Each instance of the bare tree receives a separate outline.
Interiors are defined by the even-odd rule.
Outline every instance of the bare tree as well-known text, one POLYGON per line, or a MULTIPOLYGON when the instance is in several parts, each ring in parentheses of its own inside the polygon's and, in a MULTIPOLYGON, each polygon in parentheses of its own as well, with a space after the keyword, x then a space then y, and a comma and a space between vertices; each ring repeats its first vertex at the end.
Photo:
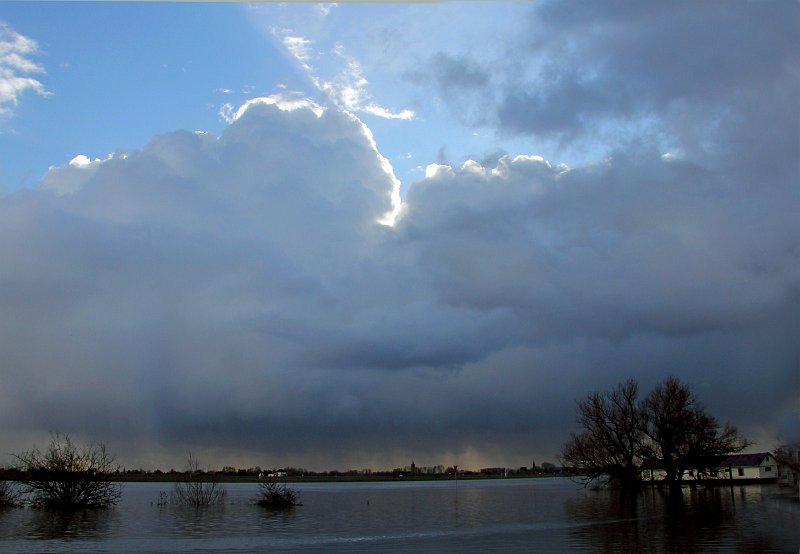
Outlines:
POLYGON ((54 434, 49 445, 43 452, 36 447, 15 456, 19 463, 21 492, 31 497, 31 502, 34 506, 62 510, 72 510, 88 508, 107 508, 117 503, 121 493, 120 484, 113 482, 113 473, 117 468, 114 456, 109 453, 104 443, 80 446, 74 443, 68 435, 54 434))
POLYGON ((190 453, 188 458, 187 465, 183 480, 175 483, 173 491, 173 501, 178 504, 198 507, 224 503, 227 492, 216 477, 208 475, 202 471, 198 460, 190 453))
POLYGON ((774 452, 774 455, 779 464, 781 464, 786 467, 786 469, 795 474, 800 476, 800 442, 794 443, 786 443, 778 446, 774 452))
POLYGON ((786 480, 789 485, 794 484, 798 486, 798 494, 800 494, 800 441, 793 443, 786 443, 778 446, 774 452, 774 456, 780 467, 782 472, 786 472, 786 480))
POLYGON ((682 383, 675 376, 670 376, 662 383, 658 384, 643 402, 641 409, 644 421, 644 431, 649 440, 644 449, 649 457, 657 462, 665 472, 665 481, 669 484, 679 484, 688 470, 695 470, 702 474, 715 468, 715 463, 719 456, 743 450, 751 443, 740 436, 736 428, 728 423, 722 428, 714 417, 708 414, 687 385, 682 383))
POLYGON ((631 487, 641 482, 641 471, 645 461, 664 471, 666 483, 679 484, 687 470, 695 471, 698 475, 713 474, 720 456, 742 450, 749 444, 731 424, 721 426, 716 419, 705 411, 688 386, 672 376, 655 387, 643 401, 638 401, 638 384, 632 378, 611 391, 595 392, 578 403, 579 421, 583 429, 581 433, 572 435, 562 449, 561 458, 563 464, 584 476, 587 483, 602 477, 609 484, 631 487))
POLYGON ((579 422, 585 431, 577 435, 573 434, 561 451, 561 460, 563 465, 579 470, 589 482, 604 476, 608 483, 625 487, 635 485, 639 480, 639 472, 638 465, 643 434, 641 423, 641 415, 638 408, 638 383, 632 378, 611 391, 599 391, 591 393, 586 399, 578 403, 579 422))

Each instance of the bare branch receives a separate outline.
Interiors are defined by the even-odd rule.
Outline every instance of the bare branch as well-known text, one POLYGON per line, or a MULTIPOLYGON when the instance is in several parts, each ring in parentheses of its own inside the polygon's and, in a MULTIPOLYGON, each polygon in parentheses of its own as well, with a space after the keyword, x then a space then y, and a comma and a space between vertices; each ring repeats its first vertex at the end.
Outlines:
POLYGON ((46 450, 42 451, 36 447, 16 455, 22 475, 19 481, 21 485, 21 493, 31 496, 31 502, 34 506, 64 510, 72 510, 86 508, 107 508, 117 503, 121 493, 120 486, 112 481, 113 473, 117 468, 114 456, 110 454, 104 444, 80 446, 74 443, 69 436, 56 433, 52 436, 51 441, 46 450))
POLYGON ((198 460, 189 452, 186 470, 183 481, 175 483, 173 491, 173 501, 178 504, 198 507, 224 503, 227 493, 215 476, 210 476, 202 471, 198 460))

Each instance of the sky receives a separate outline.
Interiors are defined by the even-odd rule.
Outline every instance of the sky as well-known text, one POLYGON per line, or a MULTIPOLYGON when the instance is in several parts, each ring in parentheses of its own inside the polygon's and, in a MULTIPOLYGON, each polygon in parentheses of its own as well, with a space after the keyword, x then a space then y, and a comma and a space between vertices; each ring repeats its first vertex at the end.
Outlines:
POLYGON ((576 401, 634 376, 645 391, 671 374, 688 383, 712 415, 736 425, 761 451, 800 437, 800 30, 799 2, 542 2, 344 3, 0 3, 0 464, 13 464, 13 452, 46 443, 52 431, 107 444, 125 467, 179 467, 189 451, 210 467, 392 468, 409 464, 514 467, 552 461, 576 425, 576 401))

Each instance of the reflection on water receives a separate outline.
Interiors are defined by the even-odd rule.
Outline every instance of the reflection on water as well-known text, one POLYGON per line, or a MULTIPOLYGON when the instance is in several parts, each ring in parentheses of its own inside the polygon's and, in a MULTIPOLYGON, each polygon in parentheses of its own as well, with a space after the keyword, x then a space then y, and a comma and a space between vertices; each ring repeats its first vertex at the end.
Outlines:
POLYGON ((217 535, 224 530, 228 516, 225 505, 219 506, 180 506, 161 508, 161 512, 170 519, 171 527, 175 533, 192 538, 202 538, 217 535))
POLYGON ((304 505, 287 512, 270 512, 254 505, 257 484, 231 484, 225 505, 200 508, 159 504, 159 484, 128 484, 118 507, 107 511, 88 511, 65 515, 26 508, 0 511, 0 552, 264 552, 376 552, 403 552, 411 550, 448 552, 524 551, 695 552, 797 552, 800 545, 800 503, 780 497, 778 488, 754 486, 673 492, 651 488, 632 496, 610 491, 590 491, 564 479, 508 480, 453 482, 405 483, 298 484, 304 505))
POLYGON ((779 498, 775 487, 770 487, 771 494, 757 485, 735 487, 722 487, 671 491, 664 489, 648 489, 632 495, 613 491, 591 492, 565 501, 565 510, 570 519, 586 523, 573 529, 573 543, 590 545, 596 549, 611 552, 633 551, 650 552, 775 552, 796 551, 800 544, 800 535, 797 504, 793 505, 779 498))
POLYGON ((63 512, 33 509, 9 509, 0 512, 0 540, 20 536, 32 539, 42 539, 46 540, 61 539, 94 539, 101 540, 110 535, 113 522, 117 515, 113 510, 82 510, 74 512, 63 512))
POLYGON ((64 513, 41 510, 35 510, 26 534, 31 538, 44 539, 75 538, 84 538, 101 539, 109 535, 110 524, 116 513, 105 510, 86 510, 64 513))

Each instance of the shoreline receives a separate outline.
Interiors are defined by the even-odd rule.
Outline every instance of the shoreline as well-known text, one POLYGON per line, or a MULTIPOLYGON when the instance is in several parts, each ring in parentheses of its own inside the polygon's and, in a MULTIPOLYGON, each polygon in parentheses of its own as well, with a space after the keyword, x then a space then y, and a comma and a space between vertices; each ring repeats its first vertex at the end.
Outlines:
MULTIPOLYGON (((436 481, 456 481, 452 475, 429 475, 407 476, 375 475, 356 475, 322 476, 317 475, 301 476, 291 476, 276 478, 259 477, 255 475, 238 476, 232 475, 205 475, 212 481, 223 483, 257 483, 274 481, 280 483, 335 483, 358 482, 413 482, 436 481)), ((185 479, 185 475, 181 473, 163 473, 161 474, 137 474, 113 475, 112 482, 179 482, 185 479)), ((468 475, 459 474, 458 481, 473 480, 536 479, 560 477, 565 475, 555 474, 510 475, 506 477, 480 474, 468 475)))

